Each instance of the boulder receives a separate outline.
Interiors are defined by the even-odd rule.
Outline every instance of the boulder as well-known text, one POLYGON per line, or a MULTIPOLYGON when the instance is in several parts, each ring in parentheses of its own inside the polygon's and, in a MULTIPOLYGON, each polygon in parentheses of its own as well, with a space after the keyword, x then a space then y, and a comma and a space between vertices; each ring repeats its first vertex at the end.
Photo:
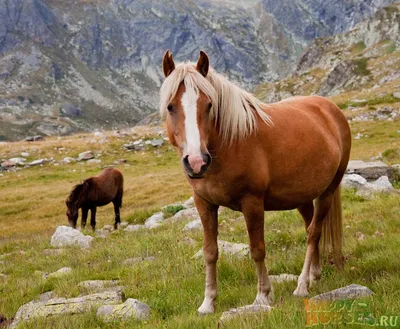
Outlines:
MULTIPOLYGON (((239 243, 234 243, 221 240, 218 240, 218 247, 219 251, 221 254, 230 255, 236 256, 240 258, 248 256, 250 252, 249 247, 247 244, 239 243)), ((192 257, 195 258, 201 258, 203 255, 203 250, 201 249, 192 257)))
POLYGON ((123 302, 123 293, 119 291, 107 291, 103 292, 69 299, 63 298, 57 298, 46 301, 40 301, 34 300, 20 307, 10 328, 16 328, 21 322, 43 317, 47 317, 55 315, 65 315, 80 314, 85 312, 89 312, 92 308, 96 308, 108 304, 117 304, 123 302))
POLYGON ((86 161, 94 158, 95 157, 91 150, 80 153, 77 160, 80 161, 86 161))
POLYGON ((12 161, 8 160, 5 161, 4 160, 1 164, 1 167, 5 169, 8 169, 16 166, 16 163, 12 161))
POLYGON ((336 300, 351 299, 355 299, 373 295, 374 293, 367 287, 356 284, 351 284, 351 285, 344 287, 325 293, 313 297, 309 300, 336 300))
POLYGON ((122 304, 116 305, 105 305, 100 307, 97 311, 97 316, 104 320, 102 321, 108 322, 116 320, 124 321, 132 319, 141 320, 145 320, 149 317, 150 311, 150 307, 147 305, 135 299, 129 298, 122 304))
POLYGON ((46 302, 52 299, 58 298, 58 297, 54 291, 50 291, 46 292, 40 295, 40 301, 42 302, 46 302))
POLYGON ((146 228, 153 229, 160 226, 164 220, 164 214, 161 212, 159 212, 154 214, 146 220, 144 225, 145 227, 146 228))
POLYGON ((342 180, 342 186, 345 188, 354 188, 358 189, 366 185, 367 184, 367 180, 363 177, 357 174, 347 174, 346 176, 345 174, 342 180))
POLYGON ((15 163, 15 165, 19 165, 21 166, 25 165, 26 161, 26 159, 25 158, 17 157, 16 158, 12 158, 8 160, 15 163))
POLYGON ((51 238, 51 245, 54 247, 76 246, 80 246, 83 249, 89 248, 93 237, 89 236, 85 236, 84 234, 77 230, 67 226, 58 226, 56 231, 51 238))
POLYGON ((198 230, 203 230, 203 228, 202 223, 200 219, 195 219, 197 220, 192 221, 188 223, 187 223, 183 229, 183 231, 198 230))
POLYGON ((154 139, 152 140, 151 141, 151 145, 154 147, 159 147, 163 145, 164 143, 164 141, 160 139, 154 139))
POLYGON ((76 161, 74 158, 70 157, 66 157, 63 159, 63 163, 68 164, 76 161))
POLYGON ((74 105, 70 103, 66 103, 62 106, 61 111, 62 113, 67 116, 72 117, 80 116, 82 111, 81 110, 81 109, 74 106, 74 105))
POLYGON ((346 173, 349 174, 357 174, 363 177, 368 180, 375 180, 382 176, 387 176, 392 179, 393 172, 392 168, 388 166, 388 165, 381 161, 367 162, 360 160, 351 160, 348 165, 346 173))

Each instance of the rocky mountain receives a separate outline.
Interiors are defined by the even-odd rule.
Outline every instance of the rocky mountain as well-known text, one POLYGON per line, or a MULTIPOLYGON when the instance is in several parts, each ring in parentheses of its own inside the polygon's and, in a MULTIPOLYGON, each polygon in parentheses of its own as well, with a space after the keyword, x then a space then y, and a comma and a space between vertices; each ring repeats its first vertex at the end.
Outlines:
POLYGON ((56 135, 69 133, 75 130, 90 130, 98 128, 115 128, 124 125, 132 125, 157 108, 159 86, 162 79, 160 64, 163 53, 168 47, 178 61, 187 59, 196 60, 199 49, 205 50, 210 56, 213 66, 248 88, 264 81, 274 81, 289 74, 300 53, 313 38, 346 31, 362 19, 371 15, 379 8, 395 0, 338 0, 330 3, 320 0, 246 0, 242 1, 224 0, 213 1, 173 0, 140 1, 126 0, 0 0, 0 139, 18 139, 30 134, 56 135))
POLYGON ((315 94, 331 97, 343 107, 354 105, 371 105, 400 102, 400 4, 394 4, 380 10, 371 18, 361 22, 348 32, 329 37, 315 39, 307 48, 300 58, 293 74, 279 82, 262 84, 256 88, 256 94, 262 99, 268 102, 278 101, 291 96, 315 94))

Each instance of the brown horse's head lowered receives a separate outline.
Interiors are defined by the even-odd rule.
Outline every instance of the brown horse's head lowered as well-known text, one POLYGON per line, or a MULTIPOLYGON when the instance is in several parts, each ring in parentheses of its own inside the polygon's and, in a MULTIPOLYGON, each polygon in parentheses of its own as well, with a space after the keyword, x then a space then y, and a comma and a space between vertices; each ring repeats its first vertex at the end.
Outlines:
POLYGON ((176 66, 171 54, 168 50, 163 57, 163 69, 166 79, 162 87, 160 109, 162 116, 166 116, 167 124, 167 132, 170 142, 179 149, 182 156, 182 162, 187 175, 191 178, 202 178, 211 164, 212 158, 212 153, 210 149, 210 137, 219 132, 225 141, 231 141, 237 137, 244 137, 255 129, 255 117, 252 107, 265 121, 269 121, 268 117, 260 108, 260 102, 250 94, 235 86, 222 76, 216 73, 209 65, 208 56, 201 50, 197 63, 182 63, 176 66), (218 125, 222 119, 225 125, 218 125), (225 108, 229 108, 229 111, 221 111, 225 108))
POLYGON ((68 221, 71 227, 75 228, 78 218, 79 213, 79 209, 83 202, 86 197, 87 191, 89 187, 89 186, 88 182, 84 182, 84 183, 76 185, 71 192, 67 200, 66 201, 67 210, 66 214, 68 219, 68 221))

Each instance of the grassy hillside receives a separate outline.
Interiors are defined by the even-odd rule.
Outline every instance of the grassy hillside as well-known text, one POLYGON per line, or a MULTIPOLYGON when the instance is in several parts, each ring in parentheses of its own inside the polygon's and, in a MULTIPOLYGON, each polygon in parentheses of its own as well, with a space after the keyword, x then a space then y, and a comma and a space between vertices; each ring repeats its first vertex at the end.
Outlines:
MULTIPOLYGON (((7 318, 12 318, 21 305, 39 297, 41 293, 52 290, 62 297, 73 297, 83 293, 77 286, 78 282, 91 279, 118 279, 125 287, 126 297, 137 298, 151 307, 151 316, 147 321, 135 323, 118 322, 107 324, 96 318, 95 313, 64 317, 55 317, 22 325, 21 328, 216 328, 220 314, 230 308, 252 303, 256 292, 256 278, 254 265, 250 259, 239 260, 229 256, 222 256, 218 266, 219 294, 216 315, 199 317, 195 311, 202 301, 205 269, 202 261, 190 258, 201 246, 201 232, 182 232, 185 221, 166 225, 157 229, 135 232, 115 232, 105 239, 96 238, 89 251, 76 250, 68 251, 59 256, 42 255, 42 250, 50 247, 50 238, 56 227, 67 224, 64 201, 75 184, 100 171, 100 167, 125 158, 127 163, 116 165, 125 175, 125 194, 121 213, 122 219, 134 223, 140 223, 162 206, 173 202, 186 200, 191 193, 174 150, 168 144, 158 149, 151 147, 144 151, 132 152, 122 149, 123 144, 138 138, 139 135, 120 137, 109 134, 105 143, 101 143, 92 135, 82 135, 31 143, 24 142, 0 144, 0 159, 6 159, 24 152, 30 152, 30 159, 54 157, 57 163, 67 156, 76 156, 81 152, 90 149, 102 160, 101 166, 77 163, 62 165, 49 164, 4 174, 0 179, 0 255, 9 254, 0 257, 0 272, 7 276, 0 278, 0 313, 7 318), (44 281, 36 271, 52 272, 64 266, 72 267, 74 273, 64 278, 44 281), (133 266, 122 265, 123 260, 137 256, 155 256, 155 260, 133 266), (187 237, 194 239, 194 244, 188 243, 187 237)), ((331 264, 324 264, 321 283, 310 289, 313 295, 353 283, 365 284, 375 292, 374 297, 367 299, 370 310, 375 317, 400 314, 398 294, 400 290, 399 228, 400 196, 377 195, 373 200, 362 199, 352 191, 344 191, 345 254, 347 261, 344 272, 338 273, 331 264)), ((266 213, 267 264, 271 274, 290 273, 299 274, 303 263, 306 237, 302 221, 296 211, 266 213)), ((224 323, 223 328, 303 328, 306 320, 303 301, 292 296, 296 282, 275 284, 275 309, 269 314, 224 323)), ((359 122, 352 124, 353 135, 362 132, 370 137, 354 140, 352 159, 366 159, 379 153, 392 155, 386 161, 391 163, 400 162, 400 155, 386 150, 400 147, 398 121, 381 123, 359 122)), ((220 217, 220 240, 248 243, 245 225, 240 213, 224 210, 220 217)), ((98 210, 98 228, 113 223, 113 211, 110 205, 98 210)), ((152 138, 154 129, 137 132, 152 138)), ((352 324, 351 328, 364 327, 352 324)))

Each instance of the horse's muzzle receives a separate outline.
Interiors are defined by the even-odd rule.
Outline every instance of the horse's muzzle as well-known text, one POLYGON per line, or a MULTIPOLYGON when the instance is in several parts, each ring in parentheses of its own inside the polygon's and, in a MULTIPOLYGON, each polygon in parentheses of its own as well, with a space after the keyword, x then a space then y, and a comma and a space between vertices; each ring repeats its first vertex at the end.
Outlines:
POLYGON ((211 156, 208 152, 206 153, 202 153, 200 157, 200 155, 192 156, 194 155, 188 155, 184 156, 182 160, 184 167, 185 170, 190 179, 196 179, 203 178, 204 175, 209 167, 211 163, 211 156))

